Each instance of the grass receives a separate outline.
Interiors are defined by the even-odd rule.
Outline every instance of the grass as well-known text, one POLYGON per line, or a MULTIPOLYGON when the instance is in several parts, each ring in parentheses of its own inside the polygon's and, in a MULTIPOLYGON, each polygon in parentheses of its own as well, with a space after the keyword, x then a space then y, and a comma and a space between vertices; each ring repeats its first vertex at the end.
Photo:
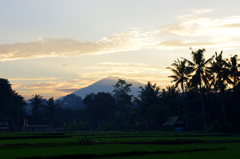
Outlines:
MULTIPOLYGON (((136 152, 135 155, 141 152, 149 152, 153 153, 156 151, 179 151, 183 150, 204 149, 211 149, 222 148, 225 146, 231 145, 232 144, 214 144, 206 145, 202 144, 196 145, 195 144, 191 145, 141 145, 128 145, 118 144, 110 145, 106 144, 104 145, 75 145, 55 147, 27 147, 15 149, 2 149, 0 150, 1 154, 1 157, 6 158, 17 158, 22 157, 22 158, 39 156, 43 157, 56 156, 67 155, 88 154, 101 155, 112 154, 117 153, 117 154, 129 152, 136 152)), ((235 144, 232 145, 239 146, 240 145, 235 143, 235 144)))
POLYGON ((33 158, 37 156, 40 158, 44 157, 47 158, 82 158, 86 157, 95 158, 111 158, 116 159, 120 156, 124 158, 159 158, 161 155, 161 158, 216 158, 220 159, 223 158, 240 158, 240 153, 239 149, 240 145, 240 136, 237 134, 202 133, 196 132, 185 132, 181 133, 171 132, 113 132, 92 132, 90 133, 68 133, 64 134, 50 133, 0 133, 0 138, 6 137, 6 140, 0 140, 0 150, 1 158, 33 158), (179 144, 147 144, 144 142, 162 141, 171 142, 175 140, 182 142, 179 144), (185 141, 193 140, 202 141, 202 143, 185 143, 185 141), (238 142, 220 143, 216 143, 220 140, 229 141, 239 140, 238 142), (84 145, 86 136, 89 142, 93 142, 94 144, 89 143, 84 145), (28 136, 35 136, 36 138, 26 139, 28 136), (19 137, 19 139, 11 139, 11 137, 19 137), (43 136, 47 137, 54 136, 51 138, 45 138, 43 136), (66 136, 69 138, 62 138, 62 136, 66 136), (98 143, 106 143, 108 144, 96 144, 98 143), (43 138, 37 138, 39 136, 43 138))

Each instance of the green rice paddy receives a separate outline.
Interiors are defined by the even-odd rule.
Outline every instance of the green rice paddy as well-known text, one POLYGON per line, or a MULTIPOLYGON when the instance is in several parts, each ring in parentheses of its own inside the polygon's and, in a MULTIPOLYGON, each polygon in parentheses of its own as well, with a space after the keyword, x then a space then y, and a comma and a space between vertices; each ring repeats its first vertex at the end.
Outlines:
POLYGON ((176 158, 196 158, 212 159, 216 158, 220 159, 229 158, 240 158, 240 135, 236 134, 231 134, 196 132, 80 132, 78 133, 0 133, 0 158, 54 158, 98 158, 100 159, 105 158, 110 159, 127 158, 137 158, 141 159, 150 158, 161 158, 165 159, 176 158), (90 140, 90 145, 83 145, 85 140, 90 140))

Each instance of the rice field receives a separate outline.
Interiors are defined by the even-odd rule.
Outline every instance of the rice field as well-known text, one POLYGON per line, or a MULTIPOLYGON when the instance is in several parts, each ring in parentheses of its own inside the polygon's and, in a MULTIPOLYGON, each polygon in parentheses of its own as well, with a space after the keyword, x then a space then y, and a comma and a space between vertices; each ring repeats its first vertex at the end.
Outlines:
POLYGON ((0 154, 1 158, 32 158, 44 158, 48 159, 59 158, 98 158, 100 159, 137 158, 143 159, 148 158, 161 158, 165 159, 176 158, 205 158, 213 159, 216 158, 220 159, 229 158, 240 158, 240 135, 236 134, 209 133, 201 132, 163 132, 157 131, 155 132, 87 132, 65 133, 0 133, 0 154))

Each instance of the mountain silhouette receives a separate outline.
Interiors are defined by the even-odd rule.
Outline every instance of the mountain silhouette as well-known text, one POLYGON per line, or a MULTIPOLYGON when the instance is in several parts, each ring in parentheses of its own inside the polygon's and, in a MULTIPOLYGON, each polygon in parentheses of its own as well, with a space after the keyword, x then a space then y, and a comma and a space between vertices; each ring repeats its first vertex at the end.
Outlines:
MULTIPOLYGON (((143 88, 144 84, 132 79, 127 79, 118 77, 114 77, 110 76, 108 77, 103 79, 96 82, 91 85, 84 88, 78 90, 70 94, 74 94, 78 96, 82 97, 82 99, 84 99, 86 95, 90 94, 91 93, 97 94, 99 92, 103 92, 112 94, 114 89, 113 85, 115 85, 119 79, 125 80, 128 84, 132 84, 131 88, 130 86, 131 92, 129 92, 129 95, 134 95, 132 96, 137 97, 139 93, 140 89, 139 88, 141 85, 143 88)), ((62 97, 58 99, 62 99, 64 97, 62 97)))

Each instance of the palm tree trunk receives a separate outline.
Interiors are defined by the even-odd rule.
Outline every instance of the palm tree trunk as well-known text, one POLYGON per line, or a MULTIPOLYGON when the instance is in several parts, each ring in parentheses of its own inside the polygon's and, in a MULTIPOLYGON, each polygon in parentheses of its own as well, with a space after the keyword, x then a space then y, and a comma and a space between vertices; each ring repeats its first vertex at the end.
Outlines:
POLYGON ((236 93, 236 76, 234 72, 234 106, 237 102, 236 93))
POLYGON ((236 76, 234 72, 234 95, 235 95, 236 83, 236 76))
POLYGON ((222 107, 223 111, 224 121, 225 125, 227 122, 226 117, 224 104, 223 99, 223 95, 222 88, 220 92, 221 96, 222 107))
POLYGON ((201 101, 203 114, 204 124, 205 129, 207 127, 206 123, 205 112, 204 104, 202 92, 201 83, 199 85, 200 87, 200 91, 201 101))
POLYGON ((205 129, 207 125, 206 124, 205 112, 204 105, 203 101, 202 92, 200 92, 201 96, 202 109, 203 113, 204 125, 205 129))
POLYGON ((182 82, 181 86, 182 84, 182 99, 183 107, 184 117, 184 121, 186 128, 187 131, 188 129, 188 123, 186 119, 186 114, 185 103, 184 99, 185 95, 183 84, 182 82))

